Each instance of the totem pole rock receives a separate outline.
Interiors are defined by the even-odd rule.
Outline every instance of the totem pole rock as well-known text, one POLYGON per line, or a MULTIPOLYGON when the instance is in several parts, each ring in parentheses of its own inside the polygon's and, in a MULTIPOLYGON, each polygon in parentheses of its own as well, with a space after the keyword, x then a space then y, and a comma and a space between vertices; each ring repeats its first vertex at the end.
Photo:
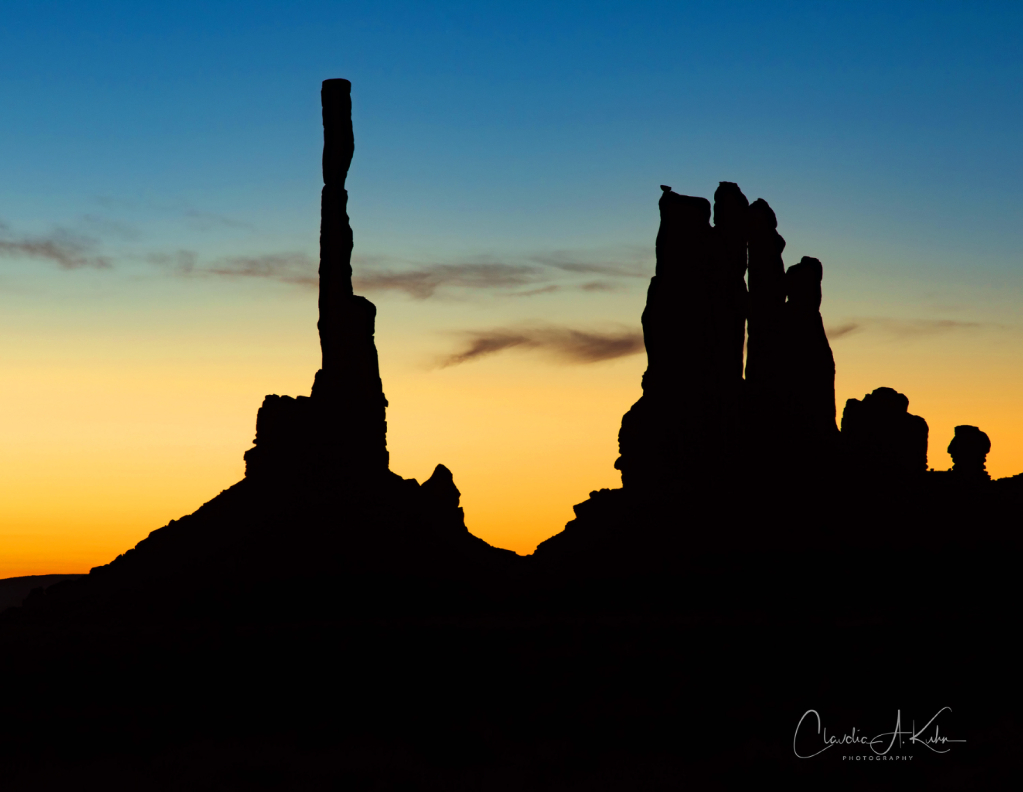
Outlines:
POLYGON ((257 418, 257 435, 254 448, 246 452, 246 475, 314 475, 338 472, 359 478, 385 473, 389 467, 386 440, 386 407, 374 338, 376 308, 369 300, 353 293, 351 259, 353 236, 347 210, 346 176, 355 150, 351 114, 351 84, 347 79, 324 80, 321 95, 324 141, 322 168, 324 184, 321 195, 321 213, 318 320, 322 359, 321 369, 315 375, 311 398, 267 396, 257 418))
POLYGON ((351 85, 348 80, 335 79, 323 81, 321 96, 324 133, 323 168, 324 186, 321 195, 319 330, 323 364, 314 381, 312 399, 324 403, 325 427, 340 459, 357 459, 371 471, 385 471, 389 465, 386 444, 386 400, 383 391, 374 339, 376 308, 367 298, 353 294, 351 259, 353 236, 347 211, 346 177, 354 152, 354 137, 351 118, 351 85))

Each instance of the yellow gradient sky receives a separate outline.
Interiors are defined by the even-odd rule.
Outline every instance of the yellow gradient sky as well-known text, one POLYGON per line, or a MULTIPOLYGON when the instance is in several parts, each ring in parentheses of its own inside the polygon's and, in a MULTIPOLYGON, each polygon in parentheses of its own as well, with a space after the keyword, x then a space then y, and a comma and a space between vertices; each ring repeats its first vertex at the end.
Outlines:
MULTIPOLYGON (((5 314, 0 413, 0 576, 83 571, 106 562, 170 520, 189 513, 243 476, 242 454, 252 442, 255 414, 264 393, 306 394, 317 362, 314 290, 263 282, 241 284, 247 299, 215 300, 196 312, 189 282, 152 280, 122 286, 128 295, 97 294, 100 306, 109 299, 101 329, 79 332, 93 306, 5 314), (159 292, 163 311, 146 309, 144 302, 159 292)), ((455 366, 438 367, 441 355, 460 348, 459 327, 490 326, 491 300, 417 300, 385 294, 378 302, 378 341, 389 408, 389 446, 394 471, 423 481, 439 461, 453 470, 470 530, 494 544, 526 553, 562 527, 590 490, 620 484, 614 465, 619 418, 639 395, 644 354, 574 365, 542 352, 514 349, 455 366)), ((988 467, 995 477, 1023 472, 1023 428, 1019 410, 1023 383, 1017 328, 998 326, 937 327, 921 322, 842 316, 831 322, 825 304, 826 323, 833 328, 861 325, 834 338, 839 403, 885 384, 910 395, 911 410, 926 417, 931 428, 930 465, 942 470, 951 464, 944 450, 957 423, 980 424, 994 439, 988 467)), ((630 287, 593 298, 607 310, 637 316, 642 306, 645 278, 630 287)), ((521 326, 547 312, 533 305, 518 321, 521 326)), ((616 329, 614 323, 592 321, 590 327, 616 329)), ((212 289, 238 290, 233 282, 212 289)))

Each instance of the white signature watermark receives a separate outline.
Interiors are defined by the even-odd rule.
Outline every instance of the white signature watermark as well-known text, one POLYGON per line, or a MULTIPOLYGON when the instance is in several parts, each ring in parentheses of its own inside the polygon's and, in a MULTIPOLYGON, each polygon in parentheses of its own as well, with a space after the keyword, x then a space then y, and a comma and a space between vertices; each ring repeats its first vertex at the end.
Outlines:
POLYGON ((829 736, 826 728, 822 726, 820 714, 812 709, 806 711, 798 722, 793 738, 793 751, 798 758, 805 759, 811 758, 837 746, 858 746, 868 748, 875 757, 903 758, 911 760, 913 756, 903 757, 895 757, 892 752, 897 743, 900 750, 904 747, 903 737, 910 746, 921 745, 935 753, 949 753, 949 743, 966 743, 965 739, 953 739, 940 734, 937 719, 945 711, 951 712, 951 708, 946 706, 942 708, 923 726, 918 731, 913 720, 909 730, 903 730, 901 720, 901 710, 898 710, 894 730, 869 737, 861 733, 854 727, 850 733, 829 736), (812 720, 816 720, 816 732, 824 745, 817 751, 803 755, 798 751, 797 742, 802 729, 805 738, 812 728, 812 720), (814 718, 807 722, 810 715, 814 718))

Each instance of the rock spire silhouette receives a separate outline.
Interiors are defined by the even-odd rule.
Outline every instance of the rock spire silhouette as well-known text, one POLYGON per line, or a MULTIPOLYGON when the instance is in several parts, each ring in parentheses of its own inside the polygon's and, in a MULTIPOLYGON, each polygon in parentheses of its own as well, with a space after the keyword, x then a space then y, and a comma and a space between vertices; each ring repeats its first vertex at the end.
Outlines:
POLYGON ((679 195, 663 185, 659 206, 661 221, 656 241, 656 266, 641 319, 649 364, 642 381, 643 395, 623 418, 619 436, 620 456, 615 464, 626 486, 646 489, 671 487, 683 479, 722 472, 736 444, 742 383, 742 360, 747 301, 745 280, 748 202, 736 184, 722 182, 715 195, 714 226, 710 226, 711 204, 704 198, 679 195))
POLYGON ((756 534, 764 514, 794 505, 807 510, 827 494, 827 478, 836 474, 839 432, 836 424, 835 363, 821 315, 823 266, 817 258, 806 257, 786 270, 781 256, 785 246, 774 211, 763 198, 750 203, 736 183, 722 181, 715 192, 713 208, 706 198, 680 195, 661 185, 655 269, 642 318, 648 365, 642 380, 643 395, 622 418, 616 467, 622 474, 622 489, 593 491, 589 500, 574 507, 577 516, 564 531, 539 545, 536 555, 543 563, 636 570, 664 563, 667 557, 726 540, 707 526, 727 524, 747 542, 761 543, 765 536, 756 534), (801 484, 793 492, 793 472, 801 484))
POLYGON ((311 397, 267 396, 258 414, 255 447, 245 454, 247 475, 318 475, 334 473, 358 477, 375 476, 387 472, 389 459, 386 443, 386 407, 374 338, 376 309, 371 301, 353 293, 351 259, 354 242, 347 207, 346 177, 354 154, 354 137, 351 115, 351 83, 343 78, 323 81, 321 99, 324 136, 322 175, 318 318, 322 363, 314 378, 311 397))
POLYGON ((808 459, 827 452, 827 447, 837 439, 835 391, 835 362, 825 330, 821 313, 823 266, 817 258, 803 257, 801 261, 786 270, 784 279, 786 298, 782 313, 783 362, 781 390, 787 414, 786 421, 797 453, 808 459))
POLYGON ((642 383, 643 395, 623 418, 619 437, 620 455, 615 464, 626 488, 662 490, 733 475, 768 456, 806 465, 836 442, 835 363, 820 315, 822 266, 819 260, 807 257, 786 271, 781 256, 784 246, 773 210, 762 198, 750 204, 736 183, 721 182, 714 195, 714 225, 710 226, 711 204, 704 198, 679 195, 663 184, 659 207, 661 221, 656 243, 656 268, 642 317, 648 364, 642 383), (743 379, 743 353, 748 317, 750 341, 743 379))
POLYGON ((776 215, 765 200, 757 199, 750 207, 748 215, 748 281, 750 295, 745 376, 747 388, 762 394, 780 395, 784 378, 784 343, 782 325, 785 300, 785 269, 782 257, 786 242, 778 232, 776 215))

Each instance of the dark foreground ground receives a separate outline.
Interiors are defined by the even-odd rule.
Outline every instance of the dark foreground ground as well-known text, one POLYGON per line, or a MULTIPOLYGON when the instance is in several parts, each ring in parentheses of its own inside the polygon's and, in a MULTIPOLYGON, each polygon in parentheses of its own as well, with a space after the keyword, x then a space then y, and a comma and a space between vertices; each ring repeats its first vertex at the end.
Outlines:
MULTIPOLYGON (((719 554, 695 561, 681 574, 554 587, 519 584, 503 593, 405 580, 320 578, 247 587, 228 585, 192 598, 170 590, 105 603, 102 618, 88 606, 9 613, 0 621, 0 789, 100 788, 111 790, 337 789, 550 790, 743 789, 1018 789, 1023 728, 1019 676, 1018 567, 1013 553, 978 550, 956 553, 719 554), (796 727, 806 710, 817 710, 828 735, 876 735, 921 727, 946 706, 927 735, 967 741, 939 745, 940 754, 902 737, 881 761, 863 744, 837 746, 807 760, 793 753, 796 727)), ((824 747, 810 715, 794 746, 805 755, 824 747)))
POLYGON ((62 580, 79 577, 78 575, 38 575, 8 578, 0 580, 0 612, 12 607, 20 606, 22 602, 33 589, 49 586, 62 580))

